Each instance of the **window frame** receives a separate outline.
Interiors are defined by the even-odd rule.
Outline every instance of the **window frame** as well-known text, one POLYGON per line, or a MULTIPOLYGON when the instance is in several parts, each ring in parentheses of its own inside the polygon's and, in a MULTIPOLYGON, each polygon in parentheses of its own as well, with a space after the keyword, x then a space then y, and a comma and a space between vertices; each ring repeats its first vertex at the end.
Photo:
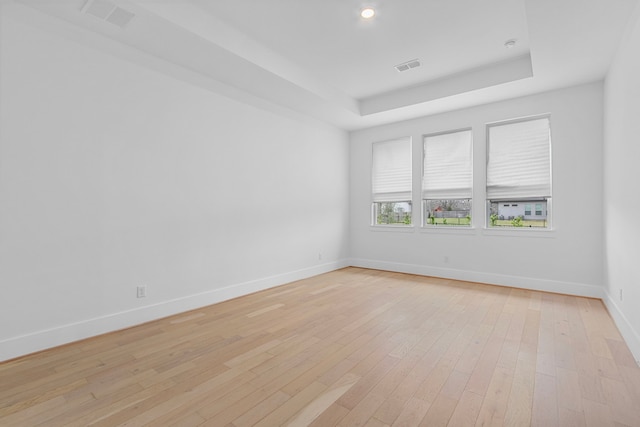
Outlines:
POLYGON ((414 226, 413 190, 413 140, 411 135, 371 142, 371 151, 370 174, 371 179, 370 186, 370 205, 371 211, 370 226, 376 228, 410 229, 414 226), (403 142, 408 144, 409 162, 408 160, 410 182, 408 191, 409 199, 402 199, 398 198, 393 200, 375 200, 377 194, 375 190, 376 182, 376 167, 375 148, 376 144, 394 143, 395 142, 403 142), (407 203, 411 210, 409 214, 410 222, 409 224, 399 222, 397 223, 378 223, 378 205, 383 203, 407 203))
POLYGON ((422 154, 420 182, 420 200, 421 220, 420 225, 422 229, 470 230, 474 228, 474 218, 473 213, 474 199, 473 195, 474 173, 474 155, 473 126, 459 128, 424 134, 422 136, 421 152, 422 154), (434 198, 428 199, 424 197, 425 187, 424 189, 425 175, 425 163, 427 139, 444 135, 449 135, 464 132, 468 132, 469 136, 469 172, 470 176, 469 189, 469 197, 445 198, 447 199, 440 198, 438 199, 434 198), (427 207, 428 200, 468 200, 470 205, 468 214, 470 220, 468 225, 448 224, 428 224, 427 207))
POLYGON ((491 232, 496 231, 499 233, 506 231, 527 232, 546 232, 554 230, 552 220, 553 178, 553 150, 552 121, 550 113, 540 114, 492 122, 485 124, 485 147, 486 151, 485 168, 485 216, 484 229, 491 232), (542 119, 546 119, 548 123, 548 128, 549 136, 548 143, 549 151, 548 155, 549 163, 549 196, 532 196, 504 198, 489 198, 488 185, 490 151, 490 132, 492 127, 502 126, 532 121, 542 119), (535 205, 536 200, 544 199, 546 203, 546 227, 500 226, 491 226, 491 203, 505 204, 509 201, 509 204, 516 203, 530 204, 535 205))

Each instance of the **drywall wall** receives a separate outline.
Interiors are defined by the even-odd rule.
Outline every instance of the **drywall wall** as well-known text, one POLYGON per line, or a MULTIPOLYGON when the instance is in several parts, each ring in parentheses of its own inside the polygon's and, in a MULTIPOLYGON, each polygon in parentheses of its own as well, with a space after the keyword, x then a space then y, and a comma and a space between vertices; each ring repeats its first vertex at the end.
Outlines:
POLYGON ((640 69, 640 8, 637 9, 635 17, 611 67, 605 81, 605 105, 604 182, 604 199, 602 204, 606 211, 604 218, 605 240, 605 280, 607 292, 606 303, 636 359, 640 360, 640 271, 637 264, 640 257, 640 224, 636 219, 640 209, 640 169, 638 165, 640 158, 640 145, 637 140, 640 132, 640 69))
POLYGON ((351 257, 354 265, 564 293, 599 297, 603 295, 602 250, 603 238, 602 215, 602 110, 603 86, 601 82, 545 93, 358 131, 351 134, 351 257), (553 194, 552 213, 553 229, 549 231, 519 230, 485 230, 485 125, 492 122, 547 113, 551 116, 553 194), (474 180, 473 229, 420 228, 420 193, 422 162, 422 136, 427 134, 472 127, 473 132, 474 180), (413 216, 414 226, 406 229, 371 226, 371 143, 405 136, 411 137, 413 144, 413 216))
POLYGON ((19 5, 2 5, 0 59, 0 284, 0 360, 142 322, 341 267, 348 250, 348 138, 345 132, 287 113, 280 113, 238 102, 141 64, 154 62, 141 53, 107 40, 98 40, 99 49, 86 41, 94 36, 19 5), (136 286, 147 285, 147 298, 136 299, 136 286))

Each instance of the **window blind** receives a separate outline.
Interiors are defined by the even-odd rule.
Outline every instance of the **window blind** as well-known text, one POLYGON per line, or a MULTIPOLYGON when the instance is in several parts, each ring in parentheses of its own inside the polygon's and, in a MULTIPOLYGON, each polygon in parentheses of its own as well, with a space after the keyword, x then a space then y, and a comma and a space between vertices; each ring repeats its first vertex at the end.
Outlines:
POLYGON ((500 125, 489 126, 488 139, 487 188, 487 199, 498 199, 538 197, 551 197, 550 125, 549 117, 500 125))
POLYGON ((373 202, 384 202, 411 201, 412 195, 411 142, 409 138, 403 138, 397 140, 373 143, 372 186, 373 202))
POLYGON ((472 138, 470 130, 424 137, 423 182, 422 183, 423 199, 451 199, 472 198, 472 138))

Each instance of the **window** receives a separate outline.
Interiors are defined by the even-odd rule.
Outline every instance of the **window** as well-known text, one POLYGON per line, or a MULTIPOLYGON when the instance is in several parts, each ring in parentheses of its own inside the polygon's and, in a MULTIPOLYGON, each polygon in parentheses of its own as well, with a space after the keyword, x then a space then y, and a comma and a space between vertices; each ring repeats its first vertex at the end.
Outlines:
POLYGON ((551 199, 551 149, 549 117, 539 118, 488 125, 487 174, 487 201, 490 227, 540 227, 545 228, 549 226, 548 209, 551 199), (531 213, 531 204, 535 204, 535 218, 524 218, 531 213), (524 202, 524 208, 517 205, 524 202))
POLYGON ((424 136, 422 193, 423 205, 423 226, 471 226, 472 170, 472 142, 471 129, 424 136))
POLYGON ((412 172, 411 141, 409 137, 395 140, 374 143, 372 155, 372 224, 377 225, 411 225, 412 206, 412 172))
POLYGON ((536 204, 535 207, 535 215, 537 216, 541 216, 542 214, 542 204, 536 204))

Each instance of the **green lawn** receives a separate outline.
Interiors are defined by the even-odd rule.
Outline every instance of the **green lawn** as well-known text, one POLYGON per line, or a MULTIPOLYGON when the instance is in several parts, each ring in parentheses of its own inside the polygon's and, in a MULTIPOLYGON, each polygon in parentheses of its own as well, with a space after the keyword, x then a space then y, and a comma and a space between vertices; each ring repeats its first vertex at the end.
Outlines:
MULTIPOLYGON (((433 225, 462 226, 468 226, 471 222, 469 218, 434 218, 435 224, 433 225)), ((522 227, 514 227, 517 228, 542 228, 546 227, 546 220, 522 220, 522 227)), ((495 225, 492 227, 513 227, 511 220, 497 220, 495 225)), ((431 218, 427 220, 427 225, 432 225, 431 218)))
MULTIPOLYGON (((471 222, 469 218, 434 218, 435 224, 436 225, 451 225, 455 226, 462 225, 466 226, 470 225, 470 221, 471 222)), ((431 225, 432 224, 431 219, 428 219, 427 224, 431 225)))
MULTIPOLYGON (((528 227, 535 228, 533 227, 542 228, 546 227, 546 220, 522 220, 522 227, 528 227)), ((511 220, 497 220, 495 226, 496 227, 513 227, 511 220)), ((521 228, 520 226, 516 228, 521 228)))

